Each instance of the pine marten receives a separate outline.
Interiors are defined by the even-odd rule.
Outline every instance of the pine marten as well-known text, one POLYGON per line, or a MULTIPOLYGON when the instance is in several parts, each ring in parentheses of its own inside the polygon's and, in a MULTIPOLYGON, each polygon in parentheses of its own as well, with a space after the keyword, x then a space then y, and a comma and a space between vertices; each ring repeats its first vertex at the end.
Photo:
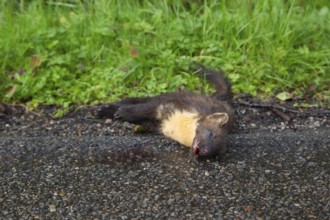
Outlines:
POLYGON ((210 96, 203 95, 192 92, 181 92, 167 93, 151 97, 139 98, 127 98, 100 108, 96 113, 99 117, 110 118, 139 125, 151 131, 157 131, 162 133, 167 137, 172 139, 186 146, 191 147, 193 152, 197 155, 202 156, 207 156, 220 155, 224 154, 227 148, 227 139, 228 133, 232 130, 235 119, 234 111, 227 101, 232 98, 231 88, 222 71, 216 71, 208 69, 201 65, 195 64, 195 72, 207 80, 215 86, 216 92, 210 96))

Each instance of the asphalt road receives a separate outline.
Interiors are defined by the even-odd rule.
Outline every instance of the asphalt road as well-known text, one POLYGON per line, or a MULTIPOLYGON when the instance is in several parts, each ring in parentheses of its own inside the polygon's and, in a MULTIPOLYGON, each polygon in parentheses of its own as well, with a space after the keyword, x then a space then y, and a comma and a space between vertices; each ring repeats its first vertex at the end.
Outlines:
POLYGON ((198 159, 187 149, 160 136, 148 135, 106 136, 87 135, 63 137, 54 135, 34 137, 0 134, 0 219, 118 219, 145 218, 234 219, 330 219, 330 128, 325 127, 316 129, 302 129, 295 131, 288 130, 275 132, 255 130, 249 133, 239 133, 231 135, 231 148, 224 158, 198 159))

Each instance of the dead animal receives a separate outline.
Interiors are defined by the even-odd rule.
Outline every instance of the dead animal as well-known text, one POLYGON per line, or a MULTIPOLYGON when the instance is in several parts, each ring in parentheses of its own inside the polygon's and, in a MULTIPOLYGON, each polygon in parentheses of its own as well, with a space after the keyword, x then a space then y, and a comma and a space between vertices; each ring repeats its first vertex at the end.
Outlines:
POLYGON ((228 143, 228 133, 232 131, 235 119, 234 111, 228 102, 232 98, 231 87, 224 75, 222 71, 217 71, 211 70, 199 64, 195 64, 195 72, 199 75, 207 80, 215 86, 216 92, 209 96, 204 95, 192 92, 179 92, 167 93, 151 97, 137 98, 128 98, 101 107, 95 114, 102 118, 110 118, 139 125, 149 130, 163 133, 165 136, 191 148, 194 153, 199 156, 206 156, 223 155, 226 151, 228 143))

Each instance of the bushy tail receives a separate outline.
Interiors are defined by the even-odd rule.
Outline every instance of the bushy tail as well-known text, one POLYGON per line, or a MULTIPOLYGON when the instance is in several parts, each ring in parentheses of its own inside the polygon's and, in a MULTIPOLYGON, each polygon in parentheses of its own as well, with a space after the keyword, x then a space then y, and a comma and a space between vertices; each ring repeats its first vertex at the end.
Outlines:
POLYGON ((216 92, 211 96, 219 100, 224 101, 230 100, 232 99, 232 95, 231 86, 229 82, 224 75, 224 72, 221 70, 216 71, 207 68, 202 65, 197 63, 193 63, 191 67, 191 70, 198 74, 199 74, 200 77, 204 78, 209 81, 209 82, 215 86, 216 92))

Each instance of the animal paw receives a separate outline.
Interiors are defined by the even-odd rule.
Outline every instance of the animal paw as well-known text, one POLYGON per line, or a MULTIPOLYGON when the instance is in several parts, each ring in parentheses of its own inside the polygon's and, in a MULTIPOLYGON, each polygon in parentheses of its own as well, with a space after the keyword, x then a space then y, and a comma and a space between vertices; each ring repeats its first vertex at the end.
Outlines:
POLYGON ((141 115, 139 111, 138 111, 136 107, 130 106, 121 106, 116 112, 114 116, 115 119, 132 123, 135 123, 139 121, 143 120, 144 114, 141 115))
POLYGON ((114 117, 116 110, 117 112, 118 107, 117 105, 111 104, 109 105, 103 105, 99 107, 95 110, 93 111, 93 115, 99 118, 109 118, 113 119, 115 116, 114 117))
POLYGON ((131 113, 130 114, 130 109, 126 107, 121 107, 115 112, 114 117, 116 120, 127 121, 129 121, 129 117, 131 113))

